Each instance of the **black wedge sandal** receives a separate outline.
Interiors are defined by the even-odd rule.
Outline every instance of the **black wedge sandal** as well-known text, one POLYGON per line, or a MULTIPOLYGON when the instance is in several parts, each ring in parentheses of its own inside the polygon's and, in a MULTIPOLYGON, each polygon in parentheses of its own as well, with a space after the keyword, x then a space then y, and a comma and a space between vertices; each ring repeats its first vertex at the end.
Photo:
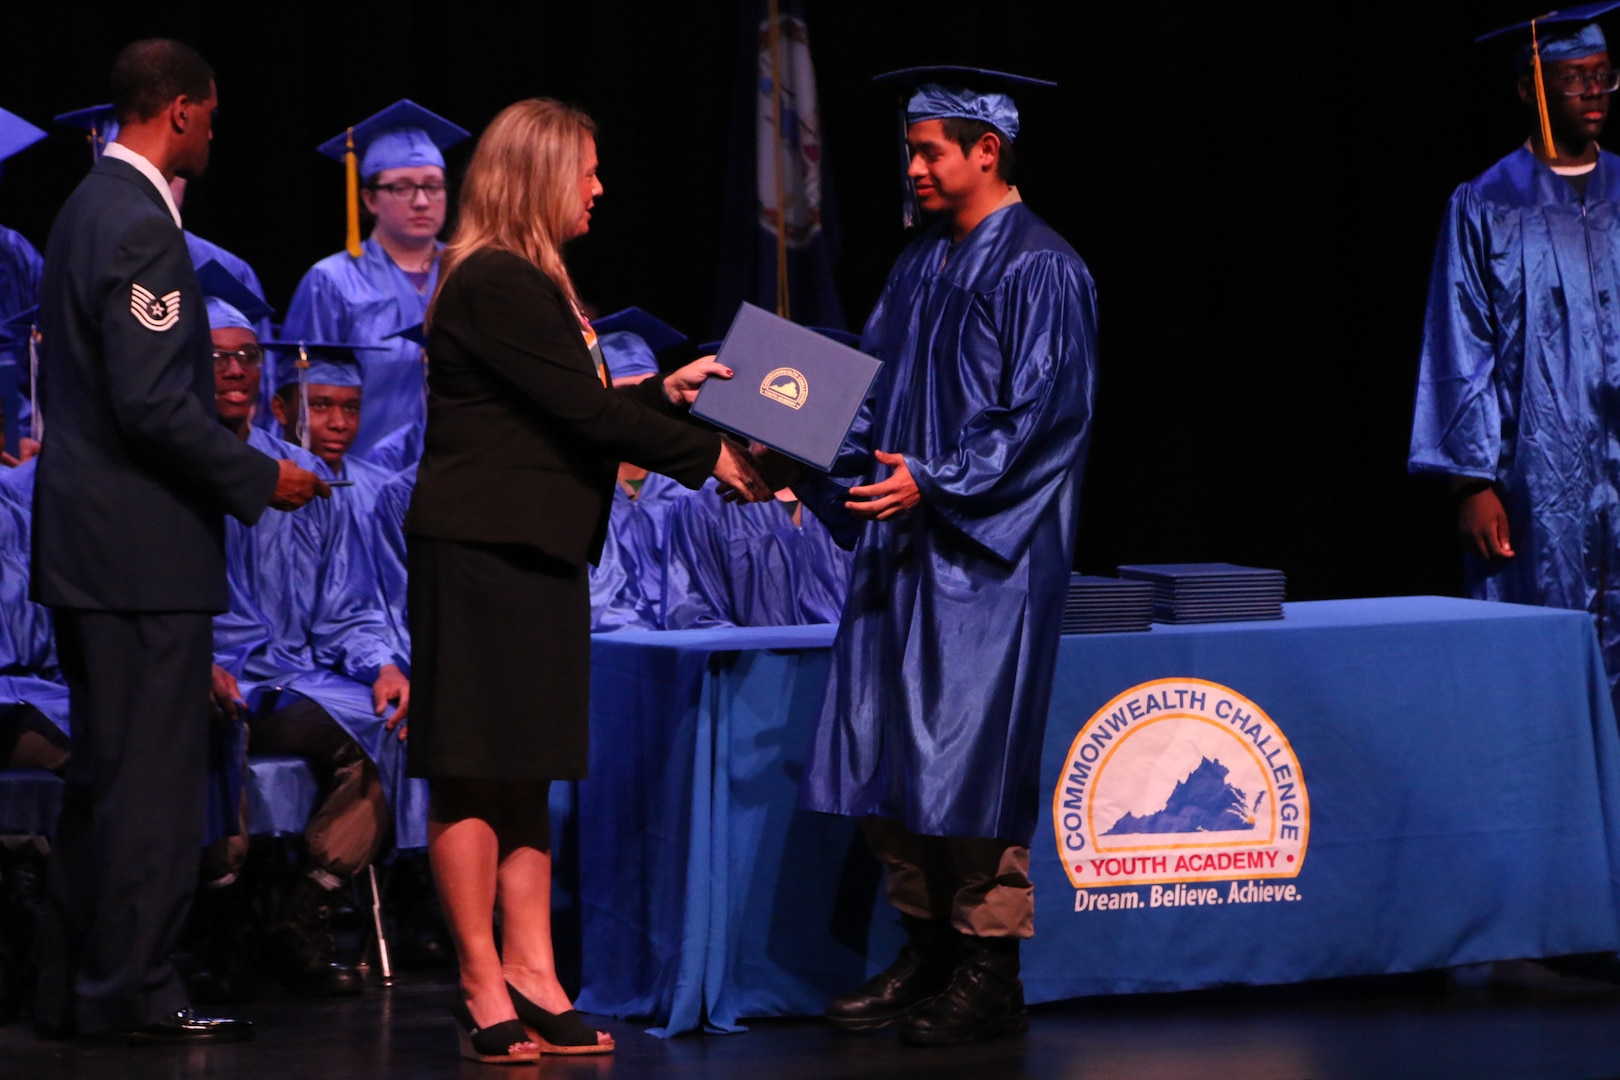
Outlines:
POLYGON ((542 1053, 558 1055, 587 1055, 612 1053, 616 1047, 614 1041, 598 1042, 599 1036, 604 1035, 586 1024, 577 1011, 572 1009, 561 1013, 552 1013, 536 1005, 508 982, 507 988, 515 1010, 531 1041, 538 1043, 542 1053))
POLYGON ((461 1058, 488 1064, 519 1064, 537 1061, 541 1054, 538 1050, 513 1053, 510 1048, 516 1044, 534 1041, 522 1021, 515 1019, 504 1021, 482 1028, 477 1028, 465 1000, 458 995, 452 1006, 452 1014, 457 1023, 461 1058))

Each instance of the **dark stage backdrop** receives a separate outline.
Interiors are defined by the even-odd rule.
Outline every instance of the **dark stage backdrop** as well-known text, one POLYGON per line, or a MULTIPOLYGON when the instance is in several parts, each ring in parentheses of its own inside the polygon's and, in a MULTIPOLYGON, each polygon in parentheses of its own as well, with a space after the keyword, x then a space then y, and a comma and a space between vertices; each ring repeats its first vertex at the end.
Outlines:
MULTIPOLYGON (((1024 197, 1087 258, 1100 293, 1102 383, 1084 500, 1079 567, 1100 572, 1126 561, 1227 560, 1286 569, 1293 598, 1456 591, 1461 581, 1446 495, 1406 476, 1404 465, 1428 264, 1449 190, 1522 142, 1528 121, 1512 92, 1511 53, 1472 46, 1476 33, 1535 13, 1533 2, 1160 4, 1146 20, 1119 6, 1073 0, 939 0, 927 5, 809 0, 808 17, 842 243, 837 276, 845 311, 859 323, 900 247, 892 101, 867 82, 871 73, 922 62, 970 63, 1056 78, 1062 89, 1026 99, 1018 178, 1024 197)), ((0 104, 47 128, 51 114, 105 100, 105 72, 120 45, 157 33, 190 41, 217 67, 222 106, 211 168, 188 196, 188 226, 252 261, 281 310, 305 267, 342 244, 342 168, 314 154, 317 143, 404 95, 476 131, 509 101, 538 94, 579 102, 598 118, 605 198, 570 258, 587 298, 603 311, 639 303, 700 339, 719 335, 713 306, 736 51, 756 4, 725 0, 570 3, 418 0, 357 4, 320 0, 90 4, 17 0, 0 6, 0 104)), ((82 142, 52 126, 52 138, 5 164, 0 219, 43 246, 54 211, 90 160, 82 142)), ((466 161, 467 147, 451 153, 452 174, 466 161)))

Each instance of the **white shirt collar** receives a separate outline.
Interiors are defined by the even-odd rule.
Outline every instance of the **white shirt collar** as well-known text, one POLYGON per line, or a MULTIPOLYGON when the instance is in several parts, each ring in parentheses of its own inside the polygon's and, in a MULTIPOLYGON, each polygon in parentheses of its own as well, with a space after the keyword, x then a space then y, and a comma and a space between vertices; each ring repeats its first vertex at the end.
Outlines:
POLYGON ((102 155, 123 161, 134 167, 154 185, 177 226, 183 228, 180 212, 173 199, 172 194, 167 182, 160 171, 144 156, 121 143, 115 141, 107 144, 102 155))

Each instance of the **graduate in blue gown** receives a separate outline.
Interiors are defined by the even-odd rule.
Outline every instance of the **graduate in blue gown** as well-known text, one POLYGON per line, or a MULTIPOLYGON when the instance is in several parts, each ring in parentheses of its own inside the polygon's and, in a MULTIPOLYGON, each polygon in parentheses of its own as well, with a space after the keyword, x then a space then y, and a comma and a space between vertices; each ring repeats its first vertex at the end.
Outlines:
MULTIPOLYGON (((347 877, 369 865, 393 826, 400 844, 424 843, 425 790, 405 777, 403 747, 395 724, 408 704, 407 660, 378 601, 373 567, 357 519, 333 499, 314 502, 311 514, 268 511, 255 527, 227 526, 226 541, 230 610, 215 619, 216 699, 245 702, 252 751, 304 756, 323 783, 323 792, 305 830, 308 866, 285 898, 270 932, 276 970, 306 993, 331 994, 358 993, 362 985, 356 969, 337 962, 330 929, 334 892, 347 877)), ((261 450, 314 469, 316 459, 249 423, 257 393, 259 347, 249 317, 213 296, 207 298, 215 348, 216 404, 221 422, 261 450)), ((204 877, 229 888, 246 852, 240 837, 207 853, 204 877)))
POLYGON ((351 486, 334 489, 334 502, 345 507, 364 525, 370 521, 380 490, 396 473, 351 453, 366 406, 363 365, 358 350, 349 346, 318 342, 313 344, 271 343, 270 352, 275 357, 276 385, 270 404, 277 435, 314 455, 318 461, 317 474, 328 480, 351 482, 351 486))
MULTIPOLYGON (((43 259, 37 249, 21 233, 0 225, 0 325, 37 306, 43 259)), ((44 138, 45 132, 5 109, 0 109, 0 163, 44 138)), ((13 335, 8 333, 0 344, 0 363, 12 364, 20 386, 27 387, 30 375, 28 351, 11 340, 13 335)), ((2 418, 8 432, 14 435, 6 441, 17 445, 16 431, 26 435, 31 412, 26 403, 2 418)), ((25 458, 38 449, 31 441, 20 448, 25 458)))
POLYGON ((1537 20, 1542 75, 1538 85, 1528 30, 1513 27, 1524 43, 1519 89, 1530 116, 1531 139, 1454 192, 1444 219, 1431 279, 1409 465, 1413 471, 1447 475, 1457 497, 1469 596, 1587 611, 1597 620, 1612 693, 1620 684, 1620 505, 1620 421, 1609 402, 1620 385, 1620 285, 1620 160, 1597 145, 1617 82, 1602 31, 1588 15, 1579 21, 1537 20), (1550 131, 1542 132, 1535 100, 1544 94, 1550 131))
POLYGON ((419 429, 425 422, 425 373, 420 346, 396 336, 398 329, 422 321, 437 283, 439 240, 447 210, 443 150, 467 137, 467 131, 408 101, 400 101, 323 145, 320 152, 341 162, 347 153, 356 154, 361 200, 376 224, 362 244, 355 220, 345 250, 321 260, 302 278, 289 307, 283 333, 286 338, 386 347, 362 356, 369 402, 352 452, 363 457, 382 439, 405 425, 419 429))
POLYGON ((60 772, 65 768, 70 751, 69 732, 68 689, 60 674, 49 610, 29 599, 30 515, 27 502, 20 505, 0 501, 0 767, 38 767, 60 772))
POLYGON ((417 464, 412 464, 395 475, 382 486, 377 496, 372 519, 370 550, 376 573, 379 598, 388 614, 391 626, 404 654, 410 655, 410 635, 406 601, 408 577, 406 541, 403 526, 416 480, 417 464))
MULTIPOLYGON (((666 524, 673 505, 688 490, 669 478, 628 463, 620 463, 612 502, 607 535, 597 564, 589 568, 592 632, 608 632, 627 629, 662 630, 662 602, 665 570, 666 524)), ((648 333, 665 347, 687 340, 665 324, 650 326, 634 318, 628 323, 642 330, 612 330, 619 313, 592 322, 601 332, 598 340, 613 386, 631 385, 658 374, 659 368, 653 344, 649 344, 648 333), (666 336, 656 336, 660 327, 666 336)))
POLYGON ((961 68, 902 72, 911 195, 938 220, 914 239, 899 257, 865 326, 861 346, 884 363, 829 476, 773 470, 768 482, 787 481, 841 538, 855 545, 852 577, 834 649, 823 711, 811 744, 800 804, 809 809, 856 816, 889 875, 889 899, 903 914, 910 942, 894 966, 866 986, 831 1003, 828 1016, 845 1028, 898 1025, 907 1042, 949 1043, 1011 1035, 1026 1028, 1017 943, 1034 932, 1028 851, 1040 803, 1039 759, 1075 542, 1081 477, 1090 429, 1095 372, 1095 294, 1087 268, 1070 246, 1024 205, 1009 180, 1019 115, 1008 90, 1028 80, 961 68))

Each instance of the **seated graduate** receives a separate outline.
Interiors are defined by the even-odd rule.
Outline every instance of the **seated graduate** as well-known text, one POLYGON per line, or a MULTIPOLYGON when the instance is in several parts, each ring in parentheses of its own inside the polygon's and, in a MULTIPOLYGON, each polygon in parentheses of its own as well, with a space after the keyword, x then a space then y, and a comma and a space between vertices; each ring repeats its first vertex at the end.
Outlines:
POLYGON ((285 338, 385 346, 362 356, 368 402, 351 452, 364 458, 382 438, 408 425, 419 429, 425 422, 425 372, 420 344, 396 336, 399 328, 422 322, 438 281, 439 234, 445 223, 448 203, 443 150, 467 138, 466 130, 404 99, 322 145, 319 152, 339 161, 356 156, 350 184, 357 178, 362 187, 350 193, 349 237, 344 250, 315 263, 298 285, 288 310, 284 331, 285 338), (360 242, 359 205, 376 221, 369 237, 360 242))
MULTIPOLYGON (((37 306, 43 259, 37 249, 19 232, 0 224, 0 323, 7 323, 37 306)), ((6 160, 45 137, 45 132, 7 110, 0 109, 0 161, 6 160)), ((0 363, 14 364, 13 372, 28 372, 27 353, 9 333, 5 342, 0 342, 0 363)), ((4 421, 13 436, 6 441, 14 447, 18 446, 17 429, 24 426, 29 413, 25 410, 6 413, 4 421)), ((25 436, 15 454, 24 460, 37 451, 37 443, 25 436)))
MULTIPOLYGON (((624 461, 619 465, 605 542, 598 564, 589 568, 592 632, 606 632, 628 629, 661 629, 665 534, 667 516, 677 497, 687 492, 677 481, 624 461)), ((634 307, 592 321, 611 382, 616 387, 637 384, 660 373, 656 352, 686 342, 685 335, 634 307)))
POLYGON ((852 555, 838 546, 827 529, 813 514, 807 514, 790 488, 778 491, 775 501, 737 505, 724 501, 713 483, 678 500, 669 516, 664 585, 664 628, 669 630, 729 626, 772 626, 838 622, 846 596, 852 555))
MULTIPOLYGON (((375 579, 355 518, 330 501, 315 507, 317 514, 267 512, 255 527, 227 524, 226 550, 231 609, 215 619, 215 706, 246 721, 250 752, 302 756, 315 771, 323 791, 305 829, 306 863, 269 928, 267 954, 280 976, 307 994, 358 993, 363 985, 355 968, 338 962, 330 927, 336 889, 375 858, 393 822, 401 842, 424 843, 425 791, 404 776, 403 733, 409 697, 404 656, 376 599, 375 579)), ((220 422, 257 447, 314 469, 312 457, 251 425, 262 356, 249 315, 212 296, 207 302, 215 349, 216 405, 220 422)), ((211 846, 205 853, 200 922, 230 928, 242 924, 248 900, 236 876, 246 855, 246 820, 237 835, 211 846)), ((204 957, 213 964, 203 991, 217 997, 233 993, 239 952, 229 939, 210 942, 204 957)))
POLYGON ((272 346, 277 384, 269 402, 278 435, 314 455, 318 460, 317 474, 328 480, 354 482, 351 490, 334 489, 335 501, 350 507, 364 521, 369 521, 378 492, 396 473, 351 454, 363 417, 363 366, 352 346, 318 343, 272 346))

